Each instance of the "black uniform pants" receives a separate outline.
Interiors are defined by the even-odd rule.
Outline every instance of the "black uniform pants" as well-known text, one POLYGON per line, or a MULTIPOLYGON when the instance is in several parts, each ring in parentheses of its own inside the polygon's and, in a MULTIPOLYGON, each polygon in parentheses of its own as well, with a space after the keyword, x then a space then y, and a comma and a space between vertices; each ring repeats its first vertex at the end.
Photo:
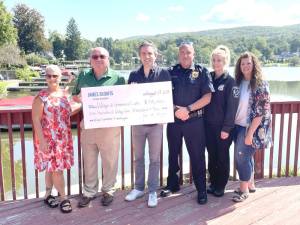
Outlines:
POLYGON ((218 190, 224 190, 229 178, 230 168, 230 162, 229 149, 233 139, 233 135, 231 131, 228 138, 224 140, 220 138, 222 127, 221 125, 214 125, 205 123, 206 139, 206 145, 208 153, 208 168, 211 186, 218 190))
POLYGON ((180 151, 182 147, 183 136, 185 141, 188 152, 190 157, 192 170, 193 179, 198 192, 202 193, 206 192, 206 179, 205 156, 205 143, 204 122, 202 118, 197 118, 196 120, 184 122, 185 123, 169 123, 167 126, 167 135, 169 151, 169 165, 167 183, 167 187, 171 190, 175 190, 179 188, 179 177, 177 173, 180 169, 179 162, 179 157, 180 151))

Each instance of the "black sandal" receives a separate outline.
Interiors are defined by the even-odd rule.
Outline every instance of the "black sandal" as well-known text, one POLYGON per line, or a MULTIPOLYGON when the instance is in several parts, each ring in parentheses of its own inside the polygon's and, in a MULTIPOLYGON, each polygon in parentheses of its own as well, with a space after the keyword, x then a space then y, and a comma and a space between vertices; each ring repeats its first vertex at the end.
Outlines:
POLYGON ((44 198, 44 203, 50 207, 50 208, 54 208, 58 207, 59 203, 54 196, 50 195, 45 199, 44 198))
POLYGON ((232 200, 235 202, 242 202, 248 198, 249 194, 246 192, 242 193, 242 191, 240 194, 233 196, 232 200))
POLYGON ((63 200, 60 204, 60 209, 62 213, 70 213, 72 211, 72 207, 70 201, 67 199, 63 200))

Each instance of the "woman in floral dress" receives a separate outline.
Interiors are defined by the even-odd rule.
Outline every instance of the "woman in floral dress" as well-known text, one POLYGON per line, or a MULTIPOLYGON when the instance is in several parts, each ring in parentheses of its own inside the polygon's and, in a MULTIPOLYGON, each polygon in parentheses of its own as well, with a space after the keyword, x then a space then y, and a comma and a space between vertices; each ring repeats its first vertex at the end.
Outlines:
POLYGON ((65 91, 58 86, 61 79, 61 71, 59 67, 55 65, 51 65, 46 68, 46 79, 48 88, 40 91, 33 101, 32 110, 32 118, 36 137, 34 143, 35 148, 34 157, 34 162, 35 168, 39 171, 45 171, 45 176, 46 192, 44 201, 49 207, 53 208, 59 205, 62 212, 67 213, 73 211, 70 202, 65 195, 65 186, 63 172, 64 169, 70 169, 74 163, 73 152, 73 146, 71 129, 70 118, 72 110, 65 91), (53 185, 56 188, 60 195, 60 203, 51 194, 53 185))
POLYGON ((271 114, 269 84, 263 80, 261 68, 260 64, 256 56, 250 52, 244 52, 239 58, 236 64, 235 71, 235 77, 237 85, 239 85, 240 93, 239 103, 235 120, 235 159, 240 181, 240 188, 234 192, 238 194, 232 197, 234 202, 241 202, 248 198, 248 192, 255 192, 254 177, 254 164, 253 157, 256 150, 260 150, 268 147, 271 142, 271 114))

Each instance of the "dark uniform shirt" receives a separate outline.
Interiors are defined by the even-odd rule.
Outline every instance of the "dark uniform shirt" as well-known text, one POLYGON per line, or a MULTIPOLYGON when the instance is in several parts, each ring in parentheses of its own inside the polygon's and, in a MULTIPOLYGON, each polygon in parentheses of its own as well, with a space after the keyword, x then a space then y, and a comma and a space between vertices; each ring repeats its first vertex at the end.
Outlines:
MULTIPOLYGON (((191 68, 185 69, 179 63, 169 69, 172 81, 173 91, 173 103, 174 105, 186 107, 200 99, 203 96, 208 93, 214 92, 214 89, 211 80, 209 72, 206 68, 196 64, 192 64, 191 68)), ((196 119, 195 117, 188 119, 188 121, 196 119)), ((178 122, 182 121, 176 118, 175 117, 175 121, 178 122)))
POLYGON ((236 85, 234 78, 227 73, 224 74, 217 78, 216 77, 214 72, 211 72, 211 75, 215 91, 212 95, 211 102, 205 108, 205 121, 210 124, 223 126, 221 130, 229 133, 234 127, 234 122, 239 100, 239 89, 236 85))
POLYGON ((128 83, 128 84, 133 83, 147 83, 154 82, 169 81, 171 80, 170 75, 167 69, 162 68, 157 66, 155 66, 151 69, 150 70, 149 75, 146 77, 144 73, 144 67, 142 66, 136 70, 131 72, 129 76, 128 83))

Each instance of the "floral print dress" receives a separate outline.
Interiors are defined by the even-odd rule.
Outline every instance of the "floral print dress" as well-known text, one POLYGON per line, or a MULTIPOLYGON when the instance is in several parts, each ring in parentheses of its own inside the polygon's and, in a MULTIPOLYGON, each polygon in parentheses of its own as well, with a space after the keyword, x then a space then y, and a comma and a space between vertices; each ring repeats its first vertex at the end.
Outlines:
POLYGON ((42 131, 48 146, 48 151, 44 152, 39 150, 39 141, 36 136, 34 143, 35 148, 34 155, 34 164, 36 169, 40 171, 46 170, 48 172, 55 172, 60 171, 64 169, 70 169, 73 164, 74 164, 73 147, 70 118, 71 112, 71 107, 66 96, 51 96, 47 90, 43 90, 38 93, 38 96, 42 101, 44 105, 43 112, 41 120, 42 131))

